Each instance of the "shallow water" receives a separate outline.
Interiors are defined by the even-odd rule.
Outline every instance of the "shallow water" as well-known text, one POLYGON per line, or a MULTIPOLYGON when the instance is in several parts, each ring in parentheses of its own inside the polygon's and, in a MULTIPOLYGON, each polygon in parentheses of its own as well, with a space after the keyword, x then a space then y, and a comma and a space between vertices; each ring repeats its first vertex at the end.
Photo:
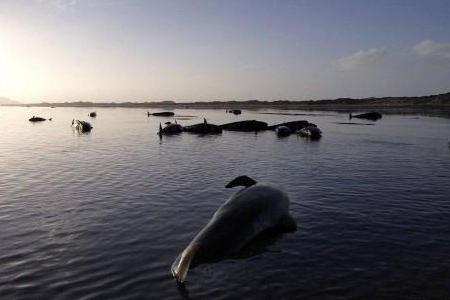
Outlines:
POLYGON ((450 119, 422 116, 386 115, 373 126, 359 126, 335 123, 348 121, 347 114, 293 111, 310 116, 261 114, 276 110, 245 111, 239 116, 228 114, 223 110, 174 110, 178 116, 196 116, 178 121, 184 125, 202 122, 205 116, 210 123, 220 124, 237 120, 254 119, 275 123, 303 119, 317 124, 325 134, 320 141, 311 141, 295 136, 278 139, 272 131, 255 134, 224 131, 221 135, 201 136, 185 133, 160 140, 156 133, 160 122, 171 119, 147 116, 144 109, 106 108, 96 109, 98 116, 94 119, 86 116, 93 109, 81 108, 1 108, 0 113, 0 299, 235 299, 339 299, 423 297, 448 300, 450 280, 450 119), (169 274, 172 262, 224 201, 236 191, 223 188, 232 178, 245 173, 259 181, 276 182, 286 188, 291 200, 291 212, 300 227, 297 232, 285 235, 256 255, 229 259, 213 264, 202 265, 190 271, 186 287, 178 287, 169 274), (90 134, 80 135, 72 131, 69 124, 73 118, 91 121, 94 128, 90 134), (33 124, 27 121, 32 116, 53 117, 53 121, 33 124))

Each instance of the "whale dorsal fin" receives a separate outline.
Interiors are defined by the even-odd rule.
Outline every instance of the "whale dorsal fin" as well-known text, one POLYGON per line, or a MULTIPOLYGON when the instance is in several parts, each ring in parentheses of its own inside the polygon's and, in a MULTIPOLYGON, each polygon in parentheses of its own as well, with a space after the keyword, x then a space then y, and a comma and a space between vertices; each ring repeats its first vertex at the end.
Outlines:
POLYGON ((256 181, 245 175, 243 175, 237 177, 225 186, 226 188, 230 188, 238 186, 243 186, 248 187, 253 185, 257 183, 256 181))

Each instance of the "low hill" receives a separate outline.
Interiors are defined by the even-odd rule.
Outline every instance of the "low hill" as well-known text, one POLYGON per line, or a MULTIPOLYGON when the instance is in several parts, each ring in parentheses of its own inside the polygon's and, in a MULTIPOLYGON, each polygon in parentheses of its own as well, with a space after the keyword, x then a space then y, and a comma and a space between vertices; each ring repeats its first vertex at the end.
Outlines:
POLYGON ((331 108, 329 109, 362 108, 427 108, 450 109, 450 92, 445 94, 411 97, 396 97, 364 98, 360 99, 348 98, 340 98, 331 100, 318 100, 300 101, 284 100, 264 101, 258 100, 236 101, 200 101, 184 103, 170 101, 150 102, 87 102, 83 101, 58 103, 50 103, 46 102, 37 104, 28 104, 34 106, 87 107, 137 107, 148 108, 152 107, 157 108, 250 108, 292 108, 313 109, 317 108, 324 109, 331 108))
POLYGON ((0 105, 20 105, 20 103, 5 97, 0 96, 0 105))

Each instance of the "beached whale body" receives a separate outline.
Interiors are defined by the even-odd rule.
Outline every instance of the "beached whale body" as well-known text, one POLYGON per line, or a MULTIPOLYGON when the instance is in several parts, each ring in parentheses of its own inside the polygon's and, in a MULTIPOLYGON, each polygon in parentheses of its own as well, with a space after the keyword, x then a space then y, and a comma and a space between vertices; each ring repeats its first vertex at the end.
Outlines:
POLYGON ((275 131, 278 136, 281 137, 289 136, 293 131, 287 126, 280 126, 276 128, 275 131))
POLYGON ((372 111, 372 112, 355 115, 354 116, 351 112, 349 115, 349 119, 355 118, 364 119, 375 121, 382 118, 382 114, 374 111, 372 111))
POLYGON ((92 128, 91 124, 85 121, 76 120, 72 120, 72 127, 80 132, 90 132, 93 127, 92 128))
POLYGON ((222 129, 232 131, 241 131, 245 132, 258 131, 266 130, 268 126, 269 125, 265 122, 258 121, 254 120, 243 120, 245 121, 241 121, 229 123, 221 125, 220 125, 222 129))
POLYGON ((150 116, 152 115, 153 116, 167 117, 174 116, 174 112, 159 112, 153 113, 147 112, 147 115, 150 116))
POLYGON ((228 183, 227 188, 242 185, 246 187, 239 191, 227 200, 215 213, 207 225, 203 228, 178 257, 172 265, 172 275, 180 282, 184 282, 191 265, 220 260, 236 253, 257 236, 264 231, 275 228, 285 232, 295 231, 298 227, 289 213, 289 200, 285 191, 276 185, 256 183, 253 179, 246 176, 241 176, 228 183))
POLYGON ((208 124, 205 118, 203 123, 196 124, 183 127, 183 131, 188 132, 200 134, 217 134, 222 133, 222 129, 220 126, 213 124, 208 124))
POLYGON ((161 123, 160 123, 159 127, 159 131, 158 133, 160 136, 165 135, 171 135, 181 133, 183 128, 182 127, 181 125, 177 124, 176 119, 175 122, 176 123, 166 122, 166 125, 163 129, 161 123))
POLYGON ((305 127, 297 131, 301 136, 306 137, 313 139, 317 139, 321 138, 322 134, 322 132, 318 127, 309 125, 311 126, 309 126, 305 127))
POLYGON ((267 127, 268 130, 275 130, 279 127, 282 126, 286 126, 290 128, 293 132, 295 131, 311 125, 313 126, 317 126, 316 125, 305 120, 302 120, 298 121, 292 121, 279 124, 272 125, 267 127))
POLYGON ((46 120, 45 118, 37 117, 34 116, 28 120, 31 122, 41 122, 46 120))

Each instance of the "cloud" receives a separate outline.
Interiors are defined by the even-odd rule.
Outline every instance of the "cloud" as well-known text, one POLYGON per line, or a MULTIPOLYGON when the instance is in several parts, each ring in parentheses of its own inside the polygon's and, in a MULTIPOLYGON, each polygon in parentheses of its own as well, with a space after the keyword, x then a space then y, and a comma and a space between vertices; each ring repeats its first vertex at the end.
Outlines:
POLYGON ((429 57, 442 58, 450 60, 450 43, 440 42, 436 42, 432 40, 425 40, 412 47, 412 52, 416 55, 423 57, 429 57))
POLYGON ((369 65, 375 64, 379 62, 383 59, 386 54, 386 50, 383 48, 370 48, 366 50, 361 50, 354 53, 350 55, 341 58, 336 61, 337 65, 342 69, 347 70, 351 70, 355 69, 369 65))

